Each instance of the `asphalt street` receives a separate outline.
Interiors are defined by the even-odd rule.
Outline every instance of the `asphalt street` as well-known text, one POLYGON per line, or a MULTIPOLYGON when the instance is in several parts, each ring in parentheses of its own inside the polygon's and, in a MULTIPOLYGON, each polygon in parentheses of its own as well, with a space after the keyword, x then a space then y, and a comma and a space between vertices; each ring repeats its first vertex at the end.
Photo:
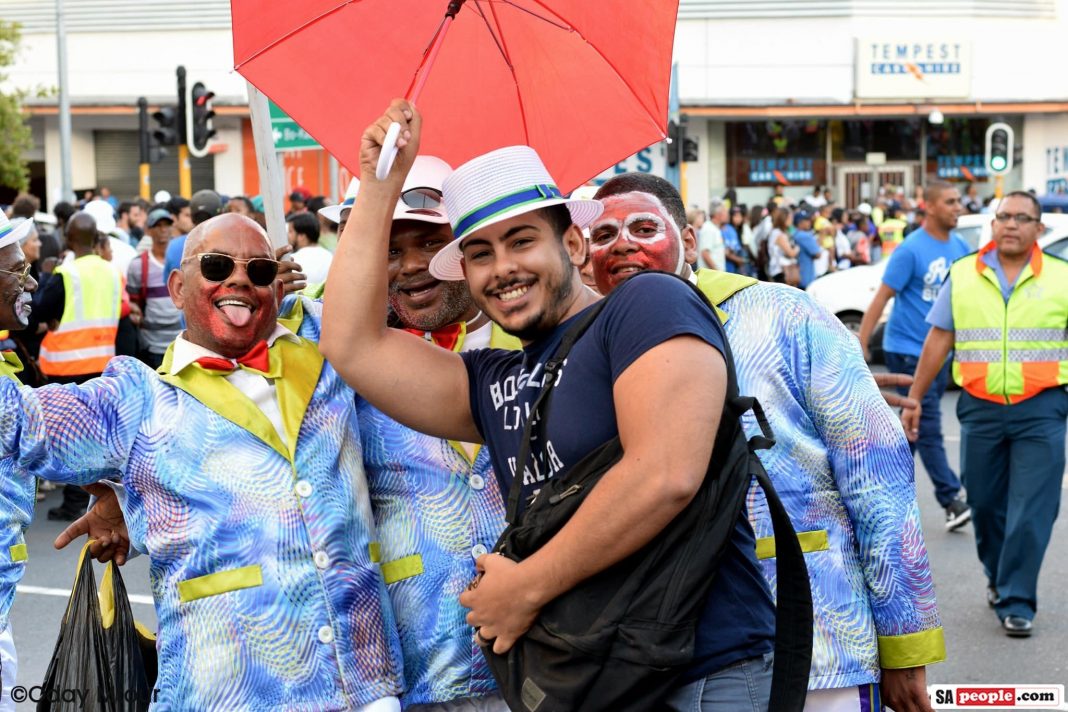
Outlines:
MULTIPOLYGON (((1039 606, 1034 635, 1028 639, 1010 639, 1002 633, 995 616, 985 603, 985 581, 975 555, 971 525, 951 534, 944 531, 944 512, 937 506, 929 480, 918 461, 917 468, 918 495, 939 604, 946 635, 948 661, 928 668, 928 683, 1068 683, 1068 567, 1068 518, 1062 516, 1056 525, 1040 579, 1039 606)), ((46 511, 60 502, 58 489, 37 506, 37 518, 26 535, 30 559, 12 609, 11 619, 19 657, 18 684, 28 687, 40 684, 46 672, 74 576, 78 553, 74 546, 55 552, 51 543, 64 526, 46 519, 46 511)), ((156 620, 150 594, 147 559, 141 556, 123 567, 124 580, 131 595, 134 616, 154 629, 156 620)), ((949 461, 956 468, 959 463, 959 426, 954 415, 957 393, 948 393, 943 400, 943 417, 949 461)), ((33 709, 27 702, 18 709, 33 709)))

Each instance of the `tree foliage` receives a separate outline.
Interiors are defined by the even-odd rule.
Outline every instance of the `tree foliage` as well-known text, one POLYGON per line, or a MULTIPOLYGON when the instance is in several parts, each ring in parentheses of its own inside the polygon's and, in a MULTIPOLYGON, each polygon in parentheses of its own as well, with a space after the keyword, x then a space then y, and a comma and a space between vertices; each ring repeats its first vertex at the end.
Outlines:
MULTIPOLYGON (((29 172, 23 157, 24 153, 33 147, 32 132, 22 112, 22 103, 26 92, 8 87, 0 92, 0 185, 17 190, 25 190, 28 186, 29 172)), ((0 19, 0 87, 8 83, 6 68, 13 64, 19 48, 21 33, 19 24, 0 19)))

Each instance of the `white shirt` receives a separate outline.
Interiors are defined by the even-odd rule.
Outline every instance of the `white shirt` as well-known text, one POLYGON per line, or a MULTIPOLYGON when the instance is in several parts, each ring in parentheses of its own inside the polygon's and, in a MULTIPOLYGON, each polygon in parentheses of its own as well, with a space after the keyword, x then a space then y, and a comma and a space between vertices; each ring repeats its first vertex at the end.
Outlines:
MULTIPOLYGON (((284 443, 288 442, 273 380, 241 368, 237 368, 229 374, 225 376, 226 380, 250 399, 269 420, 284 443)), ((204 347, 185 340, 184 332, 175 339, 170 373, 175 374, 198 359, 203 357, 226 358, 204 347)), ((267 340, 269 348, 278 338, 285 338, 299 344, 299 338, 284 326, 277 324, 267 340)))
POLYGON ((109 238, 112 254, 112 258, 111 262, 123 277, 127 274, 129 265, 137 256, 136 250, 131 246, 127 240, 113 236, 109 238))
POLYGON ((703 224, 698 233, 698 246, 699 266, 725 271, 725 246, 720 229, 709 219, 703 224), (706 249, 710 252, 712 264, 706 264, 703 254, 706 249))
POLYGON ((318 284, 326 281, 333 255, 326 249, 316 244, 305 247, 291 254, 292 260, 301 266, 301 271, 306 275, 308 284, 318 284))

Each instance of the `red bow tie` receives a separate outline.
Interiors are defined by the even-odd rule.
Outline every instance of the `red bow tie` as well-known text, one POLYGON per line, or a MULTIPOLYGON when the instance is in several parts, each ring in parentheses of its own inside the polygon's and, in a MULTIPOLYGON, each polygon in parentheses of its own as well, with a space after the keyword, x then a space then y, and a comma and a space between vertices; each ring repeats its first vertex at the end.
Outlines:
POLYGON ((269 357, 268 346, 265 340, 260 340, 252 349, 235 360, 219 357, 203 357, 196 359, 196 363, 208 370, 229 373, 239 366, 243 366, 266 374, 269 370, 269 357))
POLYGON ((463 331, 463 325, 459 323, 454 323, 432 331, 427 331, 418 329, 406 328, 404 330, 434 343, 441 347, 451 351, 455 349, 460 336, 463 331))

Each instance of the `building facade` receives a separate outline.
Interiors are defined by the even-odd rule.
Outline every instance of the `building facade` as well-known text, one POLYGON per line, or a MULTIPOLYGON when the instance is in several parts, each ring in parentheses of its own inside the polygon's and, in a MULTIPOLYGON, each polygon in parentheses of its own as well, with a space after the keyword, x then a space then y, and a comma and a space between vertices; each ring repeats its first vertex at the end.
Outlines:
MULTIPOLYGON (((1059 44, 1068 33, 1068 0, 761 0, 681 0, 675 45, 680 111, 698 145, 698 161, 682 164, 680 184, 688 203, 702 205, 733 187, 743 203, 764 202, 778 183, 794 198, 825 184, 849 207, 871 197, 873 186, 894 185, 911 191, 933 177, 978 185, 983 196, 994 190, 983 164, 984 135, 991 121, 1006 121, 1016 130, 1016 161, 1005 188, 1034 188, 1039 194, 1068 190, 1068 75, 1058 67, 1059 44)), ((64 0, 73 134, 73 188, 108 186, 120 198, 138 193, 137 97, 145 96, 152 109, 176 102, 176 66, 185 66, 189 82, 201 81, 215 93, 217 137, 211 155, 191 162, 194 190, 207 186, 228 194, 258 194, 258 176, 248 117, 246 83, 233 69, 228 0, 64 0)), ((47 92, 27 103, 36 146, 29 152, 34 191, 51 206, 60 194, 55 0, 0 0, 0 17, 22 23, 23 48, 8 80, 16 87, 47 92)), ((286 189, 302 185, 318 195, 344 190, 349 174, 318 149, 283 154, 286 189)), ((665 147, 660 143, 624 160, 604 175, 629 170, 666 173, 665 147)), ((152 188, 178 192, 176 149, 152 165, 152 188)))

